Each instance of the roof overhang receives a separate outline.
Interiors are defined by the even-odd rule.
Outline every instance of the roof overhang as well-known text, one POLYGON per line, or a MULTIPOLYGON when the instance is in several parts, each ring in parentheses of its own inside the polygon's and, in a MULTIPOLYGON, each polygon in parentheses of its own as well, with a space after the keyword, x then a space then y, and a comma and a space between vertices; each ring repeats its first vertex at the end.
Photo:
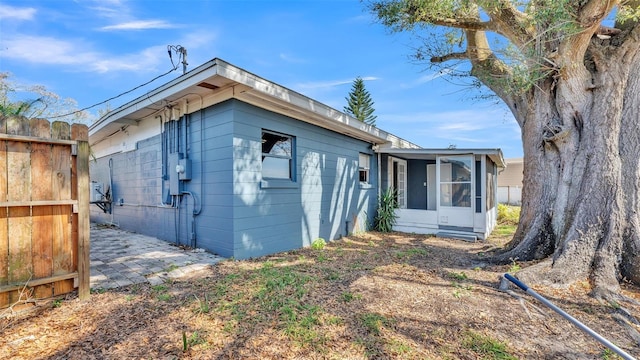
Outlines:
POLYGON ((188 114, 232 98, 290 117, 362 140, 374 144, 398 144, 402 147, 418 148, 418 146, 384 131, 353 118, 339 111, 296 92, 259 77, 224 61, 216 58, 157 88, 117 108, 90 126, 89 131, 91 145, 127 126, 136 126, 143 119, 160 116, 175 107, 180 107, 180 114, 188 114))
POLYGON ((499 168, 506 168, 506 164, 501 149, 409 149, 387 148, 381 148, 376 151, 382 154, 386 154, 402 158, 408 160, 434 160, 438 156, 469 155, 487 155, 499 168))

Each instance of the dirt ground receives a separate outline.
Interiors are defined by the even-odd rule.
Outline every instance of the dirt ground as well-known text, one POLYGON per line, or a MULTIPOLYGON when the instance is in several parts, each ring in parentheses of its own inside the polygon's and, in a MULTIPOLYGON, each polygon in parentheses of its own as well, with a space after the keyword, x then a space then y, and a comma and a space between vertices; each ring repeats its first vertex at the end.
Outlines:
MULTIPOLYGON (((75 296, 47 301, 30 310, 21 312, 0 311, 0 359, 616 359, 615 355, 567 321, 534 299, 514 288, 523 301, 498 289, 500 275, 528 265, 524 263, 496 266, 487 261, 490 251, 496 248, 496 241, 475 243, 417 235, 366 233, 329 243, 323 248, 310 248, 247 261, 228 260, 186 279, 157 286, 141 285, 92 293, 90 300, 81 303, 75 296)), ((640 318, 640 306, 629 303, 601 303, 588 296, 589 286, 585 283, 568 289, 535 288, 539 293, 635 357, 640 357, 640 343, 629 335, 640 328, 636 325, 623 326, 617 318, 626 308, 635 318, 640 318)), ((625 284, 624 295, 640 301, 640 289, 625 284)))

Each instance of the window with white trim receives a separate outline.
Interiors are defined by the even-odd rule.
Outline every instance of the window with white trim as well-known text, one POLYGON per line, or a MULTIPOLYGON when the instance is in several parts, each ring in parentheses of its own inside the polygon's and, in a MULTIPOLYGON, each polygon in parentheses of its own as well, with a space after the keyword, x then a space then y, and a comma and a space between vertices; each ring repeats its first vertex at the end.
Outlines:
POLYGON ((262 130, 262 177, 265 179, 287 179, 294 180, 293 173, 294 145, 294 137, 266 130, 262 130))
POLYGON ((470 156, 450 156, 450 157, 440 157, 440 205, 452 207, 471 207, 472 163, 474 162, 470 156))
POLYGON ((359 156, 359 182, 363 184, 369 184, 370 182, 370 168, 371 156, 367 154, 360 153, 359 156))

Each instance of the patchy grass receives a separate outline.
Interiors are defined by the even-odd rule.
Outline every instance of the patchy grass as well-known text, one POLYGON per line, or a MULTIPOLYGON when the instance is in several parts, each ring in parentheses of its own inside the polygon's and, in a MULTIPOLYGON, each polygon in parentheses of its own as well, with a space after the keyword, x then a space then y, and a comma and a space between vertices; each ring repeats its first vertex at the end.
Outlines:
MULTIPOLYGON (((155 285, 134 285, 124 288, 93 292, 89 300, 65 299, 62 307, 40 307, 38 311, 0 318, 3 340, 0 344, 0 358, 23 359, 46 358, 84 359, 88 358, 233 359, 543 359, 568 357, 586 359, 615 358, 591 338, 548 310, 543 316, 531 306, 535 301, 527 298, 528 315, 518 300, 498 290, 498 277, 514 265, 490 265, 489 254, 498 242, 494 236, 487 242, 469 242, 411 234, 371 232, 348 237, 316 247, 244 261, 227 260, 192 278, 155 285)), ((617 306, 598 302, 589 297, 587 286, 563 290, 535 288, 558 305, 608 336, 610 340, 637 356, 640 352, 623 329, 611 316, 618 311, 617 306)), ((640 300, 639 290, 626 286, 625 294, 640 300)), ((640 307, 623 305, 634 314, 640 313, 640 307)))
POLYGON ((426 249, 422 248, 417 248, 413 249, 401 250, 395 252, 395 256, 401 259, 414 258, 412 257, 421 256, 425 256, 429 253, 426 249))
POLYGON ((467 348, 477 354, 480 358, 485 359, 508 360, 516 360, 518 359, 508 352, 506 344, 490 337, 470 330, 467 330, 464 335, 462 342, 463 347, 467 348))
POLYGON ((493 231, 493 235, 502 236, 512 236, 515 232, 517 228, 517 225, 507 224, 497 224, 494 230, 493 231))
POLYGON ((520 207, 501 204, 498 204, 498 215, 497 224, 491 235, 491 241, 498 246, 502 246, 511 241, 517 229, 520 215, 520 207))

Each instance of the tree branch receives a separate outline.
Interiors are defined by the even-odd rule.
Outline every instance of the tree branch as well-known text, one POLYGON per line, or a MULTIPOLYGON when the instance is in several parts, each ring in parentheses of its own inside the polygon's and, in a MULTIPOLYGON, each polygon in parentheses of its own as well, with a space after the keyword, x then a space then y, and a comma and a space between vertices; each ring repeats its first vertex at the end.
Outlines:
POLYGON ((458 52, 454 53, 450 53, 442 56, 437 56, 431 57, 430 62, 435 63, 441 63, 446 62, 452 60, 461 60, 468 59, 468 56, 466 52, 458 52))
POLYGON ((600 26, 600 24, 612 10, 615 7, 621 2, 618 0, 609 1, 595 0, 588 0, 583 5, 578 8, 577 16, 577 20, 581 27, 586 28, 594 27, 595 32, 600 26))
POLYGON ((559 47, 559 53, 563 54, 560 66, 567 66, 572 64, 577 59, 582 59, 588 47, 591 37, 599 33, 603 27, 601 23, 612 10, 621 1, 615 0, 610 1, 594 0, 589 0, 577 9, 577 21, 580 31, 564 38, 559 47))
POLYGON ((608 27, 601 25, 600 26, 596 32, 597 35, 614 36, 619 34, 623 31, 621 30, 616 28, 608 27))
POLYGON ((442 26, 461 29, 466 30, 491 30, 493 27, 491 22, 485 22, 468 19, 463 19, 443 18, 441 19, 433 18, 428 20, 428 22, 434 25, 442 26))
POLYGON ((510 82, 511 74, 510 69, 505 63, 498 59, 489 46, 485 31, 466 31, 467 43, 467 49, 466 54, 472 65, 471 74, 492 90, 503 100, 508 104, 513 103, 513 94, 510 93, 510 86, 503 81, 510 82))
POLYGON ((491 29, 503 35, 519 47, 521 47, 533 38, 535 33, 535 28, 525 26, 529 21, 529 16, 516 8, 511 1, 505 0, 497 0, 498 5, 493 7, 483 8, 483 10, 491 17, 493 26, 491 29))

